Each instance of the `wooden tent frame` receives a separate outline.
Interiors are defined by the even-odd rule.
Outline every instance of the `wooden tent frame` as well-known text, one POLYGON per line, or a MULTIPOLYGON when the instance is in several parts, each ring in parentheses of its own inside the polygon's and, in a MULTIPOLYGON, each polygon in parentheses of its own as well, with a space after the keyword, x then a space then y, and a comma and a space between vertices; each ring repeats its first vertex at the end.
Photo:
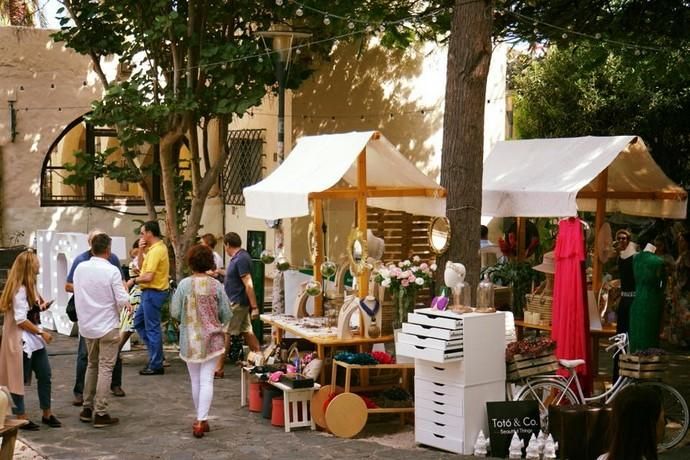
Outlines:
MULTIPOLYGON (((308 196, 313 210, 313 221, 315 229, 320 229, 323 223, 322 201, 329 199, 355 199, 357 207, 357 227, 366 237, 367 231, 367 198, 410 197, 422 197, 445 198, 447 193, 444 187, 433 188, 413 187, 385 187, 367 186, 366 146, 357 157, 357 187, 343 187, 335 186, 320 192, 310 192, 308 196)), ((321 268, 323 261, 323 250, 324 246, 323 233, 317 230, 315 234, 314 279, 320 282, 322 281, 321 268)), ((358 276, 358 297, 363 297, 368 294, 369 286, 369 270, 365 267, 358 276)), ((323 305, 321 296, 316 296, 314 306, 314 316, 323 316, 323 305)), ((380 135, 377 131, 370 139, 377 140, 380 135)))
MULTIPOLYGON (((606 204, 608 199, 628 199, 677 200, 679 201, 687 199, 687 192, 683 191, 658 191, 654 192, 644 191, 608 191, 608 170, 610 166, 603 169, 594 180, 595 190, 580 190, 577 194, 577 198, 596 200, 595 221, 595 245, 598 245, 599 239, 599 229, 603 226, 606 213, 606 204)), ((603 265, 599 260, 598 256, 594 256, 592 262, 592 290, 595 294, 600 290, 603 265)), ((525 217, 518 217, 518 233, 517 237, 518 245, 518 260, 523 260, 525 231, 526 232, 525 217)))

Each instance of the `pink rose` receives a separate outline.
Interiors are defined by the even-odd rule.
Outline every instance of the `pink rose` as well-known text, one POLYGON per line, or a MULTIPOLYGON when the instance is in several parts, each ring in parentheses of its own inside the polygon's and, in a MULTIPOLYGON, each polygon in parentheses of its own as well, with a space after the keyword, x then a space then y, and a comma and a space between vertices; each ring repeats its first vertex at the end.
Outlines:
POLYGON ((403 287, 407 287, 409 286, 409 282, 408 279, 403 279, 401 282, 401 286, 403 287))

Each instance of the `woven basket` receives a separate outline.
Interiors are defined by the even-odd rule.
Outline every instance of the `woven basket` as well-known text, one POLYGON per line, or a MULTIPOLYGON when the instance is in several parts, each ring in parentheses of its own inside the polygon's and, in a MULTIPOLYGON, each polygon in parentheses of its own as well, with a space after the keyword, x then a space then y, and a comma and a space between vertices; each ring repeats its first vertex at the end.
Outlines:
POLYGON ((620 375, 640 380, 661 380, 668 367, 668 357, 665 355, 639 356, 628 354, 620 355, 619 362, 619 371, 620 375))
POLYGON ((526 305, 525 310, 534 313, 539 313, 541 321, 547 321, 550 325, 552 318, 552 308, 553 298, 552 296, 537 294, 526 294, 526 305))

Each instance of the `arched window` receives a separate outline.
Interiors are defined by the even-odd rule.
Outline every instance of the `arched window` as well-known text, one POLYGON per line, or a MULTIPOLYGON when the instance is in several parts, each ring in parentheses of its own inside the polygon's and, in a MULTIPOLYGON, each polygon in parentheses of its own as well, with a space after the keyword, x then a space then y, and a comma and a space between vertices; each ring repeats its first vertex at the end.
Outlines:
MULTIPOLYGON (((64 181, 71 173, 63 165, 76 162, 75 152, 81 151, 90 155, 110 149, 115 149, 108 157, 108 161, 126 161, 120 150, 115 130, 110 128, 97 127, 80 117, 69 124, 51 146, 44 160, 41 176, 41 206, 100 205, 124 204, 137 206, 144 204, 143 195, 140 185, 136 183, 121 182, 101 177, 92 178, 86 185, 67 185, 64 181)), ((163 204, 159 175, 153 174, 146 180, 152 192, 154 204, 159 205, 163 204)), ((158 162, 158 147, 152 144, 145 154, 139 157, 145 165, 158 162)))

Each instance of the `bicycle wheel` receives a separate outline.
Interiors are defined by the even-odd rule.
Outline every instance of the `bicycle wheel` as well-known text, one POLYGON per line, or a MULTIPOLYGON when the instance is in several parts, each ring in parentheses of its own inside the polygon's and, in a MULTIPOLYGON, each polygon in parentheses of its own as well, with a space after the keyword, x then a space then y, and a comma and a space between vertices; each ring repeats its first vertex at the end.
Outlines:
POLYGON ((532 400, 537 401, 539 405, 541 428, 544 432, 549 433, 548 421, 549 407, 553 406, 570 405, 580 404, 580 402, 578 398, 572 390, 559 381, 550 379, 532 380, 527 380, 525 385, 515 398, 518 401, 528 401, 532 400))
POLYGON ((690 423, 690 416, 687 403, 681 394, 674 388, 666 384, 658 382, 645 382, 637 384, 652 387, 660 394, 666 422, 664 438, 659 442, 658 447, 661 449, 670 449, 682 441, 686 434, 690 423))

